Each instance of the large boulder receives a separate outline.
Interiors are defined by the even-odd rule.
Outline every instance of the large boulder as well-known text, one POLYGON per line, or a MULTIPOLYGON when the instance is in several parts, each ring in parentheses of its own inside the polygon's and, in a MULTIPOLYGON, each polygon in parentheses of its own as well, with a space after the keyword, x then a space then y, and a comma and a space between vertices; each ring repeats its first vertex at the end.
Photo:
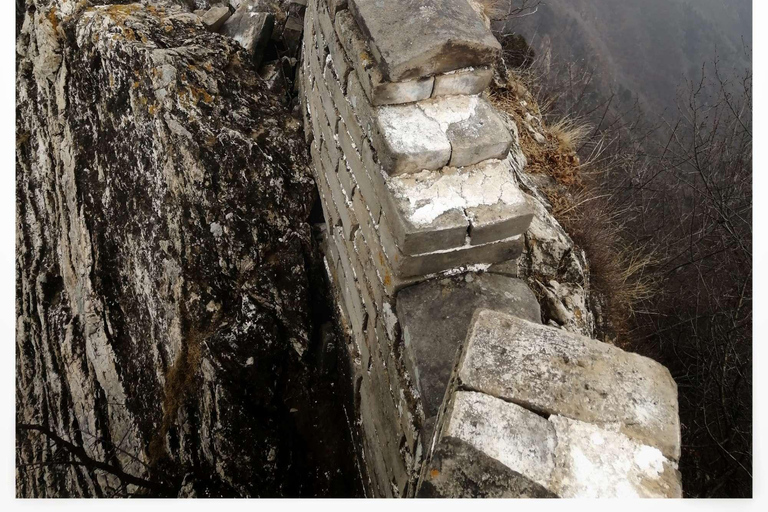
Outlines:
POLYGON ((113 5, 62 0, 28 0, 17 48, 17 425, 18 496, 199 495, 297 495, 310 489, 307 439, 324 435, 313 429, 308 363, 311 330, 307 263, 312 247, 307 221, 313 189, 299 121, 267 93, 246 52, 231 39, 207 32, 198 17, 169 1, 113 5), (82 464, 55 463, 76 448, 82 464))

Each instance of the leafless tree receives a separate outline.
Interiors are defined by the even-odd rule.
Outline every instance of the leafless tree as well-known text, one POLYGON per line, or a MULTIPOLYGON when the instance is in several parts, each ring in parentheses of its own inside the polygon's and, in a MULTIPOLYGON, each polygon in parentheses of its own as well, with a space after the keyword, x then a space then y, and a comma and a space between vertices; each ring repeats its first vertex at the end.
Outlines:
MULTIPOLYGON (((81 466, 92 471, 102 472, 115 478, 118 483, 111 489, 107 489, 107 497, 126 497, 134 495, 140 496, 175 497, 178 493, 178 486, 170 483, 170 479, 164 478, 156 480, 136 475, 128 472, 116 462, 116 457, 110 457, 105 460, 99 460, 89 455, 89 450, 62 437, 49 428, 42 425, 21 423, 16 425, 17 435, 21 438, 26 435, 35 434, 42 435, 54 445, 53 455, 49 460, 38 462, 17 464, 17 469, 22 470, 37 466, 56 466, 64 468, 74 466, 81 466), (131 491, 136 488, 138 492, 131 491)), ((118 444, 113 451, 119 451, 149 470, 145 463, 135 456, 122 450, 118 444)), ((106 443, 105 439, 98 439, 92 436, 92 442, 106 443)))

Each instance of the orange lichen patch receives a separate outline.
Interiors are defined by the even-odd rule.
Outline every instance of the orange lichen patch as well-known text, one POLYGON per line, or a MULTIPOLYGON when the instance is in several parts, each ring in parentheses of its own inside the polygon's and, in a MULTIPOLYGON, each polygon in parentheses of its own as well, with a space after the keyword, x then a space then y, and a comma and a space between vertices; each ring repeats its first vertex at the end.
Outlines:
POLYGON ((47 18, 50 22, 55 32, 57 30, 59 23, 58 17, 57 16, 55 7, 53 7, 48 11, 47 18))
POLYGON ((213 101, 213 97, 206 91, 204 89, 189 85, 188 89, 191 97, 197 104, 202 100, 205 104, 211 104, 213 101))
POLYGON ((140 84, 140 82, 136 81, 135 80, 132 84, 132 86, 134 89, 138 89, 140 84))
POLYGON ((430 476, 433 478, 439 476, 440 472, 440 471, 436 469, 432 469, 430 472, 430 476))
POLYGON ((119 5, 110 5, 103 11, 114 21, 121 24, 131 15, 140 10, 142 6, 139 4, 126 4, 122 5, 118 4, 119 5))

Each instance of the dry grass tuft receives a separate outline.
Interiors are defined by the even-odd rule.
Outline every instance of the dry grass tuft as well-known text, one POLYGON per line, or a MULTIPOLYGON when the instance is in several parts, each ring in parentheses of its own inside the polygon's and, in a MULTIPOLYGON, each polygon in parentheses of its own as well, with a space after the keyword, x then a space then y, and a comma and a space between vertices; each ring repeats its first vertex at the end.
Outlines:
POLYGON ((650 271, 655 260, 644 249, 630 246, 624 240, 621 212, 610 194, 602 189, 600 175, 603 170, 594 162, 582 163, 577 152, 593 133, 589 125, 567 117, 548 124, 538 121, 548 106, 542 108, 529 91, 536 89, 513 81, 507 89, 493 91, 491 101, 497 108, 506 112, 513 118, 519 129, 520 143, 528 161, 527 173, 544 173, 553 178, 553 185, 541 189, 552 206, 552 214, 570 235, 576 245, 585 251, 589 264, 593 299, 599 303, 602 315, 596 335, 605 341, 628 343, 629 321, 638 304, 653 297, 657 291, 658 277, 650 271), (527 128, 533 124, 532 128, 547 138, 544 143, 536 142, 534 134, 527 128))

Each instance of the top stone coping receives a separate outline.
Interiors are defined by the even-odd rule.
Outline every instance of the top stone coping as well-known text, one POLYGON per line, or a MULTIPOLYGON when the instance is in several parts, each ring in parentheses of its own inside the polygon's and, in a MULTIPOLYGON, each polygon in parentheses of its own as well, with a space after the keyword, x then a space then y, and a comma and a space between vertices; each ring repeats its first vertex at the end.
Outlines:
POLYGON ((372 52, 385 78, 391 81, 397 81, 430 76, 463 68, 486 66, 492 65, 501 51, 500 45, 486 26, 480 15, 464 0, 348 0, 349 8, 362 31, 368 38, 372 52))
POLYGON ((657 448, 669 459, 677 461, 680 455, 680 429, 676 384, 667 369, 651 359, 623 351, 611 345, 554 328, 533 323, 497 311, 479 310, 473 319, 458 369, 460 387, 486 393, 544 414, 561 416, 612 428, 643 444, 657 448))

